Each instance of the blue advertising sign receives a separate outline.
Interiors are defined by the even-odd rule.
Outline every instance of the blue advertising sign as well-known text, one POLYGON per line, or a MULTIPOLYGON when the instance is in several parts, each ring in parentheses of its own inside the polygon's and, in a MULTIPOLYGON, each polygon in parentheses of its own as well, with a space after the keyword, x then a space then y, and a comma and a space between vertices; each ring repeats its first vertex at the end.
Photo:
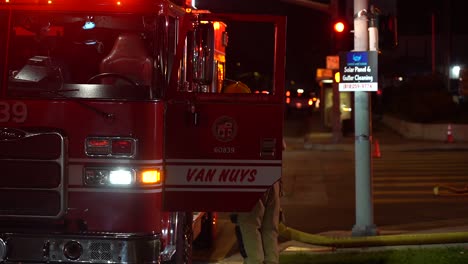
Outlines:
POLYGON ((340 63, 340 76, 339 91, 378 91, 378 82, 377 51, 362 51, 360 52, 348 52, 341 54, 340 63))

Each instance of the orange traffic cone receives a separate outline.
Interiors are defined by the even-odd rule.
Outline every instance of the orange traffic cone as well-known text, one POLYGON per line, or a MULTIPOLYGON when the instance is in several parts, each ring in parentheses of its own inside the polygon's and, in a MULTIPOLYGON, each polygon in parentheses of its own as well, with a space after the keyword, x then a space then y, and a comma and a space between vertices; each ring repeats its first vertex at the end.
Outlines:
POLYGON ((381 153, 378 140, 376 138, 374 141, 374 148, 373 157, 378 158, 380 158, 381 157, 381 153))
POLYGON ((451 124, 448 124, 447 131, 447 138, 446 143, 453 143, 454 141, 453 133, 452 132, 452 128, 451 124))

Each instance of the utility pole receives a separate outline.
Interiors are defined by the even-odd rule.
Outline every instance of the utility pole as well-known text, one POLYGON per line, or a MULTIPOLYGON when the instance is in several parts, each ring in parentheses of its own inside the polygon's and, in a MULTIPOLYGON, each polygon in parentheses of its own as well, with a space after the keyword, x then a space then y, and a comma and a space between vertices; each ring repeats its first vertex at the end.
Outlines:
MULTIPOLYGON (((372 180, 372 170, 371 141, 372 140, 371 129, 370 97, 369 92, 361 91, 356 91, 354 95, 355 115, 355 182, 356 222, 352 230, 352 236, 372 236, 377 234, 377 229, 373 222, 372 180)), ((368 0, 354 0, 354 51, 368 51, 369 47, 368 16, 369 12, 368 7, 368 0)))
MULTIPOLYGON (((334 143, 339 143, 342 139, 343 134, 342 129, 340 105, 340 95, 338 86, 338 82, 334 80, 334 76, 333 75, 332 92, 332 137, 334 143)), ((332 47, 331 52, 332 50, 332 55, 337 55, 339 49, 337 48, 340 41, 344 41, 340 38, 338 38, 338 34, 347 34, 344 32, 338 33, 333 30, 331 30, 332 47)), ((338 0, 331 0, 330 3, 329 8, 331 16, 331 25, 339 17, 338 10, 338 0)))

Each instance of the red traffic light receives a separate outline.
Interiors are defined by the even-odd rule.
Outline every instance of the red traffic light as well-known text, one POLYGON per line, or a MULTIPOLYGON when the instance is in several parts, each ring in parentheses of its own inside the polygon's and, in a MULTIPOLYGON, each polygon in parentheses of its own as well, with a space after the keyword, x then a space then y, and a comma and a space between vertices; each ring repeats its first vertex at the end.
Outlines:
POLYGON ((334 23, 333 27, 334 31, 340 33, 344 32, 346 27, 344 22, 338 21, 334 23))

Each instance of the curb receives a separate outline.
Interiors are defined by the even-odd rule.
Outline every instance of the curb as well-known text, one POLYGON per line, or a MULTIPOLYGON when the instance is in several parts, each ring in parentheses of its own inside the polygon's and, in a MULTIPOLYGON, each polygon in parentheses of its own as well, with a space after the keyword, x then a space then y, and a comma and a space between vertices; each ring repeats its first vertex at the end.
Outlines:
MULTIPOLYGON (((468 151, 468 142, 463 142, 445 143, 430 141, 426 141, 422 142, 412 143, 410 142, 406 143, 384 144, 380 144, 381 150, 390 151, 468 151)), ((355 142, 348 139, 346 143, 319 142, 317 143, 308 141, 306 138, 303 140, 299 140, 295 138, 285 138, 286 146, 286 150, 292 151, 303 150, 328 151, 355 151, 355 142)))

